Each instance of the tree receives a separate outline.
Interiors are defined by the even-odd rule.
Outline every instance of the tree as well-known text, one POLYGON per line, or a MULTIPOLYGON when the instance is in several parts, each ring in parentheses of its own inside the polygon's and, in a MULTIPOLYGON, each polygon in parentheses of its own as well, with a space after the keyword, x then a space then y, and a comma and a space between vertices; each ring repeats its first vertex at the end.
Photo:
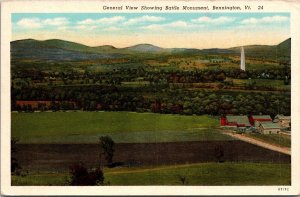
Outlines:
POLYGON ((104 176, 102 171, 100 168, 96 168, 96 169, 89 172, 87 168, 81 164, 76 164, 70 167, 70 172, 71 176, 69 181, 68 182, 69 185, 76 186, 86 186, 103 185, 104 183, 104 176))
POLYGON ((224 162, 223 157, 224 157, 224 153, 223 146, 219 145, 215 147, 214 150, 214 155, 217 161, 220 162, 224 162))
POLYGON ((108 163, 112 163, 112 161, 115 149, 114 151, 114 144, 115 144, 111 137, 109 136, 101 136, 100 139, 100 147, 103 152, 101 154, 100 152, 100 159, 102 154, 104 155, 106 160, 108 163))
POLYGON ((17 149, 16 145, 18 141, 18 139, 14 138, 12 139, 11 140, 11 173, 15 173, 18 174, 21 172, 19 171, 21 168, 21 166, 20 166, 15 154, 16 154, 18 150, 17 149))
POLYGON ((178 177, 180 182, 181 182, 182 185, 188 184, 187 177, 183 175, 179 175, 178 177))

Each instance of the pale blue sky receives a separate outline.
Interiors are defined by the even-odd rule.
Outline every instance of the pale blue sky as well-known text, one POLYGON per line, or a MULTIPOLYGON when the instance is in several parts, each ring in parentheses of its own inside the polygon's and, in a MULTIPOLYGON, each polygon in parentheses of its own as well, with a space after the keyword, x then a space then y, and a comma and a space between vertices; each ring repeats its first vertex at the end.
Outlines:
POLYGON ((16 13, 12 15, 12 36, 13 40, 31 38, 40 40, 51 39, 62 39, 76 42, 92 46, 103 45, 113 45, 117 47, 124 47, 140 43, 149 43, 164 47, 180 47, 209 48, 214 47, 223 48, 251 44, 277 44, 290 36, 290 17, 289 13, 158 13, 79 13, 81 14, 73 13, 36 13, 32 14, 22 13, 16 13))

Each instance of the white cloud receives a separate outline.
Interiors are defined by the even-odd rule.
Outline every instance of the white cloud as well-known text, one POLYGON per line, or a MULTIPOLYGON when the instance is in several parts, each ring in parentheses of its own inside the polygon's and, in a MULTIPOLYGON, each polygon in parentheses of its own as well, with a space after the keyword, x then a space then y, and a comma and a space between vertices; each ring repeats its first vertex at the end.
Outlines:
POLYGON ((114 23, 119 22, 125 20, 125 17, 121 16, 113 16, 115 17, 107 18, 102 18, 97 20, 98 23, 114 23))
POLYGON ((85 20, 77 22, 77 24, 82 25, 92 24, 96 23, 96 20, 90 19, 85 19, 85 20))
POLYGON ((46 19, 43 21, 41 22, 45 25, 58 26, 67 25, 69 22, 67 18, 62 17, 58 17, 56 18, 50 19, 46 19))
POLYGON ((187 27, 188 25, 189 24, 183 21, 175 21, 175 22, 168 24, 167 25, 167 26, 172 27, 187 27))
POLYGON ((263 22, 269 23, 270 22, 281 22, 288 21, 289 19, 288 17, 276 15, 277 16, 268 17, 264 17, 262 18, 263 22))
POLYGON ((37 18, 24 18, 20 20, 16 23, 20 27, 33 29, 40 28, 42 27, 41 20, 37 18))
POLYGON ((41 28, 47 26, 64 26, 68 24, 69 24, 69 20, 66 18, 60 17, 56 17, 58 18, 54 18, 42 19, 44 20, 37 18, 24 18, 20 20, 16 23, 19 27, 31 29, 41 28))
POLYGON ((279 23, 284 22, 289 20, 289 17, 277 15, 275 16, 259 18, 252 18, 254 17, 245 19, 242 22, 241 20, 241 24, 250 24, 254 25, 252 24, 268 23, 279 23))
POLYGON ((188 23, 184 21, 173 21, 175 22, 164 24, 153 24, 141 27, 141 29, 150 30, 157 30, 155 31, 162 30, 167 28, 180 29, 185 29, 187 28, 198 27, 198 26, 188 23))
POLYGON ((164 26, 165 25, 152 24, 150 25, 149 25, 141 27, 141 29, 150 30, 162 30, 164 26))
POLYGON ((255 18, 247 18, 249 19, 243 19, 245 20, 241 21, 241 24, 255 24, 259 23, 259 20, 255 18))
POLYGON ((74 27, 77 29, 86 29, 88 27, 84 25, 78 25, 74 27))
POLYGON ((220 24, 232 22, 236 19, 232 17, 230 17, 222 16, 217 18, 213 18, 205 16, 204 17, 200 17, 195 19, 192 19, 192 22, 197 23, 205 23, 216 24, 220 24))
POLYGON ((151 22, 159 22, 165 20, 165 19, 166 18, 153 16, 145 15, 144 16, 136 18, 129 19, 129 20, 124 23, 124 25, 130 25, 138 23, 151 22))
POLYGON ((94 20, 95 19, 87 19, 77 22, 77 24, 82 25, 100 24, 102 23, 109 24, 115 23, 125 20, 125 17, 121 16, 116 16, 108 18, 107 17, 94 20))

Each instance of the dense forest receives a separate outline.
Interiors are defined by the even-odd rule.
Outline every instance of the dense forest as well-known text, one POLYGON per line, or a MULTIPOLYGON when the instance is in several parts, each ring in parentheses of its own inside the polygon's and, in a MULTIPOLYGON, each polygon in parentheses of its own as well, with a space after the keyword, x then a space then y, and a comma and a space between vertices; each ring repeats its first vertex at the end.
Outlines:
POLYGON ((232 84, 232 80, 225 80, 232 76, 243 79, 253 77, 262 77, 282 80, 282 84, 286 83, 282 73, 275 70, 261 73, 249 71, 245 72, 238 70, 204 70, 172 72, 172 71, 149 72, 142 69, 133 69, 119 70, 96 74, 90 73, 79 74, 74 72, 70 73, 59 72, 46 74, 42 72, 34 73, 29 73, 23 72, 18 74, 14 74, 13 79, 14 82, 11 89, 12 101, 12 110, 24 111, 43 110, 92 110, 129 111, 186 114, 209 114, 213 115, 232 114, 259 114, 259 113, 275 115, 279 113, 284 114, 290 114, 290 93, 286 91, 280 91, 279 87, 265 85, 257 86, 254 82, 245 84, 244 86, 236 86, 232 84), (32 106, 16 105, 16 100, 52 101, 51 105, 40 104, 35 110, 32 106), (235 87, 238 91, 232 91, 235 87))

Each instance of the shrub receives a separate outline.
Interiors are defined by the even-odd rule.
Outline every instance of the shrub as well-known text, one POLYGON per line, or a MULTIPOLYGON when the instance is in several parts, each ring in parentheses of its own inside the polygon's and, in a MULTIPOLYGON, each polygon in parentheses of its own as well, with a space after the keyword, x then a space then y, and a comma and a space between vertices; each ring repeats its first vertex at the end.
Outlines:
POLYGON ((111 137, 109 136, 101 136, 100 139, 100 145, 103 152, 102 154, 104 155, 106 160, 107 160, 108 163, 112 163, 112 159, 114 154, 114 144, 115 144, 111 137))
POLYGON ((81 164, 76 164, 70 167, 70 171, 71 177, 69 181, 69 185, 76 186, 88 186, 103 185, 104 181, 104 177, 103 173, 101 169, 97 168, 89 172, 87 168, 81 164))

